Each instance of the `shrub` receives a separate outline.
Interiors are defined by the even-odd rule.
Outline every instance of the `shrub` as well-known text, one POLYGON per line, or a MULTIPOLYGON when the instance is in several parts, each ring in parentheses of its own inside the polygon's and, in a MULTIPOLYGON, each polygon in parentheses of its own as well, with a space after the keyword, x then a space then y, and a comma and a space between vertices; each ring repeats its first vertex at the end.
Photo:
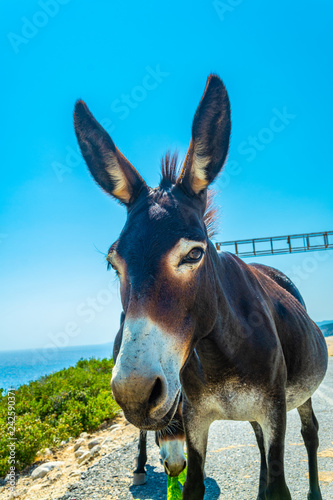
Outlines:
MULTIPOLYGON (((15 467, 18 472, 35 461, 36 452, 46 447, 56 447, 62 441, 71 436, 76 437, 83 431, 91 431, 97 428, 103 421, 113 419, 120 409, 113 399, 110 388, 110 382, 113 365, 113 359, 91 360, 79 360, 75 367, 68 368, 43 377, 38 380, 22 386, 15 393, 15 412, 16 416, 15 429, 15 467)), ((9 457, 9 444, 13 442, 9 433, 8 414, 9 404, 8 395, 0 391, 0 476, 6 475, 10 468, 9 457)))

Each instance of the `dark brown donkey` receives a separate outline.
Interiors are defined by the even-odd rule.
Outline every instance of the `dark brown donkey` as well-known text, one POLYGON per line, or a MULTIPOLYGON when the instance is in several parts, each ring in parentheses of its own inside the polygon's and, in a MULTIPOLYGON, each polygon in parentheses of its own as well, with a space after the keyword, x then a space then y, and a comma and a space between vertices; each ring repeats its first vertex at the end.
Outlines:
POLYGON ((287 411, 297 407, 301 418, 303 435, 309 458, 310 485, 309 500, 321 499, 317 469, 318 425, 312 409, 311 396, 323 379, 327 366, 327 349, 323 336, 298 299, 299 294, 288 278, 271 268, 248 265, 230 253, 218 253, 208 236, 204 221, 208 187, 223 167, 228 151, 231 124, 229 99, 222 81, 214 74, 208 78, 206 88, 193 120, 191 143, 180 175, 176 180, 173 168, 165 169, 160 185, 153 189, 148 186, 131 164, 118 150, 109 136, 94 118, 83 101, 78 101, 75 108, 75 129, 82 153, 93 176, 99 185, 127 207, 127 221, 117 241, 111 246, 107 258, 119 277, 123 309, 126 314, 120 348, 111 383, 114 396, 122 408, 127 419, 140 429, 160 430, 169 423, 176 411, 181 389, 183 396, 183 415, 188 455, 188 472, 183 491, 183 499, 200 500, 204 495, 204 468, 208 431, 211 423, 217 419, 248 420, 254 428, 261 454, 261 470, 258 499, 291 499, 284 473, 284 446, 287 411))

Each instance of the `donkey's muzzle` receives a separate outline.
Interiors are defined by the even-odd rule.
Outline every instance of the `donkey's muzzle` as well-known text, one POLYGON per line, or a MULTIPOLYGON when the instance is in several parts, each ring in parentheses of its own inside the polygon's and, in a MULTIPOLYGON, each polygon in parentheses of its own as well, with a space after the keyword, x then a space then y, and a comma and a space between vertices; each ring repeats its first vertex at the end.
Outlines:
POLYGON ((128 312, 124 323, 121 347, 112 374, 111 388, 115 399, 122 409, 127 419, 136 427, 146 430, 159 430, 168 425, 177 410, 180 386, 179 373, 181 366, 182 356, 172 335, 162 329, 147 317, 132 318, 128 312))
POLYGON ((156 374, 158 375, 147 377, 142 376, 130 377, 125 377, 117 376, 112 379, 111 386, 114 397, 116 401, 123 410, 127 419, 137 426, 142 428, 142 421, 158 420, 163 418, 166 412, 165 407, 167 396, 167 383, 163 373, 156 374))
POLYGON ((172 477, 178 477, 183 470, 185 469, 186 465, 186 460, 184 459, 179 462, 169 462, 167 459, 163 461, 163 463, 166 474, 172 477))

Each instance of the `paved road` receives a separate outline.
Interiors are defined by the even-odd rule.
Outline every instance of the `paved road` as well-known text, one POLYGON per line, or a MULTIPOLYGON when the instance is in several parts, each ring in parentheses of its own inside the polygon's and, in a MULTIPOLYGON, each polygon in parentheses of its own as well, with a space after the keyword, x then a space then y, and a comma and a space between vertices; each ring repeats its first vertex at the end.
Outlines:
MULTIPOLYGON (((246 422, 217 421, 212 425, 210 430, 206 466, 206 491, 205 500, 252 500, 256 498, 259 469, 259 454, 251 426, 246 422)), ((133 460, 136 453, 136 442, 129 443, 126 447, 115 451, 96 466, 88 470, 85 479, 78 482, 74 490, 61 498, 65 500, 74 499, 151 500, 166 499, 166 478, 159 460, 159 452, 154 443, 153 434, 150 432, 148 452, 148 480, 146 485, 139 487, 131 487, 133 460)), ((333 500, 333 438, 332 427, 333 405, 333 358, 330 358, 328 374, 323 383, 313 397, 314 407, 320 426, 319 468, 321 475, 321 487, 324 500, 333 500)), ((308 488, 307 471, 307 457, 300 433, 300 423, 297 410, 288 413, 288 426, 286 440, 286 476, 293 500, 306 500, 308 488)))

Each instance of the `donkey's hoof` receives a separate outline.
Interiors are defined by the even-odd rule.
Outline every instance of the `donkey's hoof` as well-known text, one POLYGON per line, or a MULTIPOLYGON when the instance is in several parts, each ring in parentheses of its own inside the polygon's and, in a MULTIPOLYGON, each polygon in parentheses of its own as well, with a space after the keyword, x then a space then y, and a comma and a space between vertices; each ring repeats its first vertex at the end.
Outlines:
POLYGON ((146 473, 133 473, 133 485, 136 486, 143 485, 145 484, 147 480, 146 473))
POLYGON ((309 492, 307 497, 308 499, 309 500, 322 500, 321 492, 319 491, 315 491, 313 492, 309 492))

